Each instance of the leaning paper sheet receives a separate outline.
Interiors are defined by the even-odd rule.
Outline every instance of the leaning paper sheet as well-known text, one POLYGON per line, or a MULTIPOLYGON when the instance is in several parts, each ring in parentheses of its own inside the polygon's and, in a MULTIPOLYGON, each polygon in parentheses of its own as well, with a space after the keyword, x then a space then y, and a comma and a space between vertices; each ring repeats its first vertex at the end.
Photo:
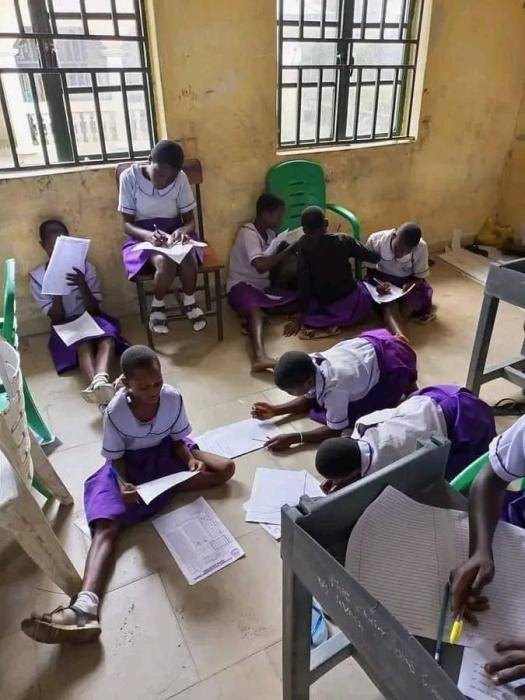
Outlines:
POLYGON ((151 481, 138 485, 136 489, 144 503, 148 505, 157 497, 166 491, 186 481, 194 476, 199 472, 195 471, 182 471, 176 473, 167 475, 151 481))
POLYGON ((171 259, 179 265, 194 247, 207 247, 206 243, 199 241, 190 241, 185 243, 177 243, 170 247, 155 246, 148 242, 144 242, 138 243, 134 246, 134 250, 150 250, 161 254, 171 259))
POLYGON ((75 343, 90 338, 98 337, 104 335, 105 331, 101 328, 87 311, 76 319, 66 323, 52 326, 53 328, 65 345, 69 347, 75 343))
POLYGON ((390 289, 388 293, 381 295, 378 293, 376 287, 365 280, 364 284, 371 295, 374 302, 381 304, 392 303, 390 302, 396 301, 408 294, 415 287, 412 284, 405 292, 402 288, 387 282, 390 289))
POLYGON ((278 427, 270 421, 261 421, 254 419, 246 419, 208 431, 193 439, 199 445, 199 449, 231 459, 262 448, 267 440, 277 436, 280 432, 278 427))
POLYGON ((152 523, 180 568, 188 583, 192 585, 204 579, 242 557, 246 554, 202 496, 192 503, 153 519, 152 523))
POLYGON ((67 281, 66 275, 73 272, 75 268, 83 272, 90 243, 89 239, 67 236, 58 236, 43 278, 42 285, 42 293, 46 295, 62 296, 70 294, 73 288, 67 281))
POLYGON ((275 255, 280 245, 284 243, 291 245, 297 242, 304 234, 302 227, 300 227, 291 230, 287 229, 276 236, 271 242, 268 247, 264 252, 264 256, 275 255))

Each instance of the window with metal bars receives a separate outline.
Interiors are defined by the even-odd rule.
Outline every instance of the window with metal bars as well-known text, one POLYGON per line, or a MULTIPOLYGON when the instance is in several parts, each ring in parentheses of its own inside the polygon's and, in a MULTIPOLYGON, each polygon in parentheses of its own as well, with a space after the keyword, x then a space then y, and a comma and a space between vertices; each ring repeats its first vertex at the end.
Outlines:
POLYGON ((278 140, 281 147, 315 147, 340 144, 350 145, 406 139, 410 137, 416 75, 418 68, 419 48, 424 0, 277 0, 278 20, 278 140))
POLYGON ((97 164, 148 156, 155 138, 154 115, 143 0, 0 0, 0 171, 97 164))

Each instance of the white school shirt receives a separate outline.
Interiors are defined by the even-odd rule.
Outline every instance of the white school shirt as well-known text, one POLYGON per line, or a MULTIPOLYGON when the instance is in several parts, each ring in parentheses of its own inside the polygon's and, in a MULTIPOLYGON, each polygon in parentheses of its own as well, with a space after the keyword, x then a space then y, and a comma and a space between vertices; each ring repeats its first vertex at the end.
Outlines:
POLYGON ((266 229, 267 240, 265 241, 253 223, 249 222, 242 226, 238 232, 230 254, 227 288, 227 293, 238 283, 243 282, 250 285, 259 290, 264 290, 269 286, 270 272, 258 272, 252 264, 254 260, 264 255, 271 242, 277 236, 274 230, 266 229))
POLYGON ((342 341, 326 351, 311 354, 315 367, 315 387, 307 394, 326 409, 326 423, 329 428, 336 430, 341 430, 349 426, 348 412, 349 403, 360 400, 367 395, 379 380, 380 374, 377 358, 373 345, 368 341, 362 338, 355 338, 348 340, 342 341))
POLYGON ((181 170, 174 181, 165 188, 159 190, 155 188, 151 181, 144 177, 140 164, 133 164, 120 176, 118 211, 127 214, 134 215, 136 222, 156 218, 166 218, 171 219, 195 209, 196 205, 194 196, 186 174, 181 170))
POLYGON ((428 276, 429 270, 428 247, 426 242, 421 239, 415 249, 406 255, 400 258, 395 258, 392 246, 393 240, 395 233, 395 229, 391 229, 371 234, 366 243, 367 248, 381 256, 380 262, 375 265, 369 265, 369 267, 373 267, 383 273, 399 277, 408 277, 413 276, 419 278, 424 278, 428 276))
MULTIPOLYGON (((53 301, 53 295, 42 294, 42 285, 46 269, 46 264, 42 264, 29 273, 31 294, 36 302, 45 313, 48 314, 53 301)), ((67 320, 80 315, 86 311, 85 305, 80 290, 76 287, 71 287, 71 293, 61 296, 65 317, 67 320)), ((102 301, 101 284, 96 269, 90 261, 86 261, 85 270, 85 276, 86 282, 91 292, 98 302, 102 301)))
POLYGON ((489 447, 489 456, 490 464, 494 472, 504 481, 509 482, 519 478, 525 477, 525 416, 522 416, 507 430, 493 439, 489 447))
POLYGON ((103 438, 102 455, 110 460, 122 457, 126 451, 158 446, 165 437, 170 436, 175 441, 181 440, 190 434, 191 428, 184 406, 181 394, 174 388, 168 385, 163 385, 160 396, 159 406, 156 414, 152 421, 146 422, 139 421, 133 414, 129 405, 127 389, 121 389, 110 402, 105 413, 103 438))
POLYGON ((431 397, 418 395, 407 399, 395 408, 376 411, 360 418, 356 423, 353 431, 343 431, 343 436, 355 439, 358 443, 361 455, 361 476, 365 476, 377 471, 414 452, 418 447, 418 442, 428 439, 433 435, 447 439, 447 429, 444 415, 440 407, 431 397))

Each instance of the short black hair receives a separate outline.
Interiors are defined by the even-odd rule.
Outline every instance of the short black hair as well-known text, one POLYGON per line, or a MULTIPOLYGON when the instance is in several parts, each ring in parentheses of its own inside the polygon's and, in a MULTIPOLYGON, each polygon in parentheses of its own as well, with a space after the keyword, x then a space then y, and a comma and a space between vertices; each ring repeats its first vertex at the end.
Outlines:
POLYGON ((161 140, 156 143, 151 152, 150 157, 151 162, 168 165, 177 170, 181 170, 184 162, 184 152, 180 144, 170 140, 161 140))
POLYGON ((283 199, 276 195, 271 193, 262 193, 258 198, 256 204, 256 211, 257 215, 259 215, 266 211, 275 211, 276 209, 285 208, 285 203, 283 199))
POLYGON ((325 228, 325 214, 322 208, 317 206, 309 206, 303 210, 301 217, 301 225, 305 233, 313 233, 325 228))
POLYGON ((422 233, 420 227, 416 223, 412 222, 406 222, 397 227, 396 234, 400 236, 405 244, 410 248, 415 248, 419 243, 422 237, 422 233))
POLYGON ((312 358, 306 353, 298 351, 287 351, 279 359, 274 370, 274 380, 277 386, 282 390, 293 389, 306 382, 312 375, 315 369, 312 358))
POLYGON ((39 233, 40 241, 44 242, 47 235, 47 228, 52 225, 61 227, 65 235, 69 236, 69 232, 66 225, 62 221, 58 220, 49 219, 41 223, 39 227, 39 233))
POLYGON ((149 368, 155 365, 160 365, 158 357, 152 349, 146 346, 140 345, 133 345, 125 350, 120 358, 121 370, 125 377, 129 379, 133 376, 134 371, 138 368, 149 368))
POLYGON ((339 437, 328 439, 322 443, 316 455, 315 463, 317 471, 326 479, 342 479, 349 476, 354 471, 361 468, 361 455, 357 441, 351 438, 339 437))

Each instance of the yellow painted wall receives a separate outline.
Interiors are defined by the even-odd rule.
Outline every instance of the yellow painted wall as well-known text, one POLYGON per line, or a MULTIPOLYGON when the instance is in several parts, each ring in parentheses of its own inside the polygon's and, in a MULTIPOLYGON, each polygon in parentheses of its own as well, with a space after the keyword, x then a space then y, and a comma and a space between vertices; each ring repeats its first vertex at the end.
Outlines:
POLYGON ((521 106, 516 122, 516 126, 511 144, 501 185, 501 197, 498 209, 499 218, 502 223, 509 224, 513 226, 518 236, 525 236, 525 84, 523 84, 521 106))
MULTIPOLYGON (((434 0, 419 140, 413 144, 320 153, 311 157, 322 163, 327 177, 329 199, 354 209, 362 219, 365 232, 389 226, 408 218, 419 220, 431 245, 446 241, 455 227, 474 232, 487 214, 495 212, 500 199, 502 174, 515 129, 525 65, 522 41, 525 31, 525 13, 519 0, 434 0)), ((263 188, 265 172, 276 160, 275 79, 275 2, 271 0, 150 0, 155 17, 167 134, 182 141, 188 154, 202 159, 205 180, 203 195, 208 238, 226 257, 237 226, 252 214, 254 200, 263 188)), ((0 181, 1 228, 0 233, 0 258, 15 254, 22 274, 42 260, 36 241, 36 226, 43 217, 62 215, 72 230, 92 237, 93 258, 102 275, 109 310, 125 312, 133 308, 133 286, 126 284, 119 257, 120 233, 112 169, 0 181)), ((37 329, 38 310, 30 303, 23 276, 19 281, 19 304, 23 331, 37 329)))

